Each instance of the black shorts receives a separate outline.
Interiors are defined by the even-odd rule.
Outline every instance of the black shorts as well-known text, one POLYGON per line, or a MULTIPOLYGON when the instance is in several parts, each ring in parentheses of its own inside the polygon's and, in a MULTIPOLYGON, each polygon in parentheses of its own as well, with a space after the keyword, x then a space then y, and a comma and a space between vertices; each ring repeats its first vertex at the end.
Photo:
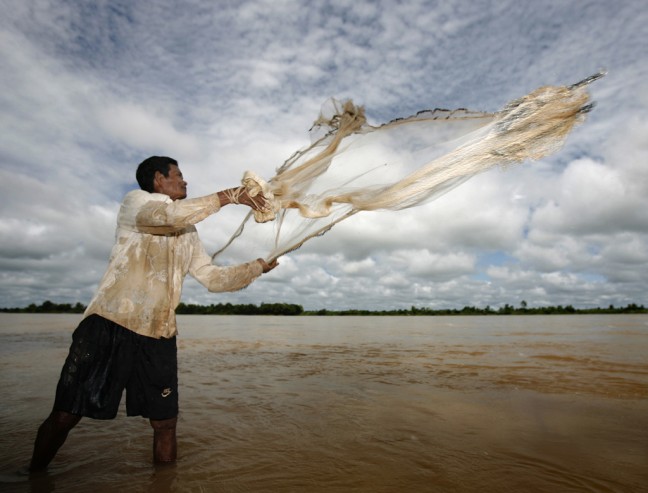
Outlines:
POLYGON ((73 333, 73 340, 57 386, 54 409, 97 419, 111 419, 116 416, 124 389, 126 389, 126 410, 128 416, 141 416, 156 420, 172 418, 178 416, 177 365, 176 338, 158 339, 142 336, 100 316, 93 314, 84 319, 73 333))

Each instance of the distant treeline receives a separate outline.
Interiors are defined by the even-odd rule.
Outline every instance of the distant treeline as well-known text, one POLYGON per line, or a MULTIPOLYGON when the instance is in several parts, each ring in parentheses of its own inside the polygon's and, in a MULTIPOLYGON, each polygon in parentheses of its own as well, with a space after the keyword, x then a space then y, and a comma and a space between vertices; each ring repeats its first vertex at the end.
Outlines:
POLYGON ((78 302, 74 305, 70 304, 57 304, 48 300, 39 305, 33 303, 24 308, 0 308, 0 312, 17 313, 84 313, 86 306, 78 302))
MULTIPOLYGON (((441 316, 464 315, 535 315, 558 314, 619 314, 648 313, 648 310, 643 305, 629 304, 625 307, 616 307, 612 305, 606 308, 576 308, 571 305, 564 305, 529 308, 526 302, 522 301, 519 307, 507 304, 496 309, 490 307, 480 308, 472 306, 467 306, 461 309, 438 309, 420 308, 413 306, 409 309, 373 311, 369 310, 332 310, 324 309, 313 311, 305 311, 301 305, 284 303, 238 304, 225 303, 202 305, 180 303, 175 313, 182 314, 233 315, 275 315, 292 316, 296 315, 319 316, 377 316, 441 316)), ((57 304, 47 300, 40 305, 32 304, 24 308, 0 308, 0 312, 17 313, 83 313, 86 307, 82 303, 70 304, 57 304)))
POLYGON ((282 303, 262 303, 258 306, 253 304, 237 304, 225 303, 213 304, 205 306, 201 305, 180 303, 176 310, 176 314, 197 314, 220 315, 301 315, 304 311, 302 305, 282 303))
MULTIPOLYGON (((232 304, 230 303, 204 306, 200 305, 180 303, 176 310, 176 314, 198 314, 221 315, 301 315, 304 311, 302 305, 282 303, 263 303, 259 306, 251 304, 232 304)), ((68 304, 57 304, 47 300, 40 305, 32 304, 24 308, 0 308, 0 312, 19 313, 83 313, 87 307, 79 302, 74 305, 68 304)))
POLYGON ((529 308, 524 304, 518 308, 508 304, 496 309, 490 307, 480 308, 472 306, 466 306, 461 309, 438 309, 420 308, 413 306, 409 309, 375 311, 363 310, 346 310, 336 311, 324 309, 316 311, 305 311, 303 315, 313 315, 324 316, 328 315, 345 316, 381 315, 388 316, 441 316, 464 315, 536 315, 559 314, 617 314, 648 313, 648 309, 641 305, 637 305, 633 303, 623 307, 616 307, 612 305, 606 308, 589 308, 579 309, 569 305, 564 306, 560 305, 534 308, 529 308))

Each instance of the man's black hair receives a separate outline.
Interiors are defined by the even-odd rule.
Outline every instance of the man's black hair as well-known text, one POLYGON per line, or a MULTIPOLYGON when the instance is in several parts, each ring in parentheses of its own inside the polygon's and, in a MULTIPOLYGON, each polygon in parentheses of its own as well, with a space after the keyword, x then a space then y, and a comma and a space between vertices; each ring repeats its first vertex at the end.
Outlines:
POLYGON ((178 165, 177 161, 173 158, 162 156, 151 156, 139 164, 136 173, 136 179, 141 189, 151 193, 154 193, 154 181, 155 173, 159 171, 163 176, 168 177, 170 169, 170 165, 178 165))

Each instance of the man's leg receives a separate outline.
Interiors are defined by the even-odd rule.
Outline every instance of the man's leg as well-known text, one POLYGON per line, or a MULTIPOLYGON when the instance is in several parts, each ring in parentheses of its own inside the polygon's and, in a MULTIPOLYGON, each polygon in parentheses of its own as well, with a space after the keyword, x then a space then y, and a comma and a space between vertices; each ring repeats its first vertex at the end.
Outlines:
POLYGON ((154 431, 153 451, 155 463, 168 463, 176 461, 177 451, 176 429, 177 417, 173 418, 160 420, 149 420, 154 431))
POLYGON ((70 430, 80 421, 81 416, 61 411, 53 411, 39 428, 37 433, 31 462, 29 468, 30 472, 44 470, 55 456, 60 447, 62 446, 66 439, 70 430))

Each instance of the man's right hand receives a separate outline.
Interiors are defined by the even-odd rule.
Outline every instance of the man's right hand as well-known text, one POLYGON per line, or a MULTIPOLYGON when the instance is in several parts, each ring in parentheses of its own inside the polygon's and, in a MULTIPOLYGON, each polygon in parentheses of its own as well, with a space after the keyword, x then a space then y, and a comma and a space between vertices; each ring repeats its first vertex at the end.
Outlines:
POLYGON ((262 212, 266 212, 271 209, 271 205, 262 193, 260 193, 254 197, 250 197, 247 190, 243 187, 241 187, 241 191, 239 197, 239 203, 248 206, 254 210, 257 210, 262 212))
POLYGON ((253 197, 249 195, 245 187, 237 187, 218 192, 221 207, 228 204, 239 204, 246 205, 252 209, 263 212, 267 212, 271 210, 271 205, 261 193, 253 197))

